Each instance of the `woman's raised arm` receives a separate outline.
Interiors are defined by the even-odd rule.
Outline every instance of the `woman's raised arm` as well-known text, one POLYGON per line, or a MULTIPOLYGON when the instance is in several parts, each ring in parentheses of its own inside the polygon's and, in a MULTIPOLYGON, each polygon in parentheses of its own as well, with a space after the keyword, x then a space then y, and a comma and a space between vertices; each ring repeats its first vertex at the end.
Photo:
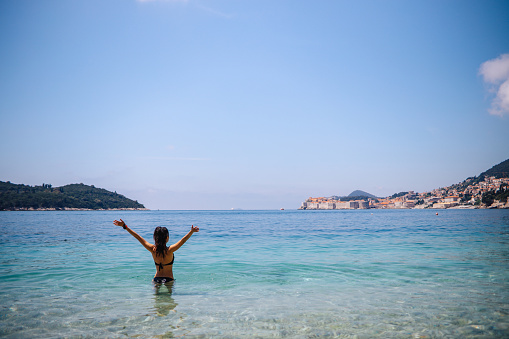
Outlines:
POLYGON ((148 251, 153 252, 153 250, 154 246, 147 241, 142 237, 128 227, 122 219, 119 220, 114 220, 113 223, 117 226, 123 227, 126 230, 144 246, 148 251))
POLYGON ((192 225, 191 228, 191 230, 180 240, 176 243, 170 246, 169 249, 170 252, 174 252, 178 250, 192 235, 193 233, 198 232, 199 232, 199 228, 192 225))

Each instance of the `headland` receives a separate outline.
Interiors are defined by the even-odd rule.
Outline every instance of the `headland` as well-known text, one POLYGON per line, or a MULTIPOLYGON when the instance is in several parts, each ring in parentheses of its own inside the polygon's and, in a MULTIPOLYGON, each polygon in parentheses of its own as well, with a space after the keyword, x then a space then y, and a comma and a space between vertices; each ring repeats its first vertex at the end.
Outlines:
POLYGON ((116 192, 111 192, 101 188, 97 188, 93 185, 75 184, 71 184, 59 187, 54 187, 49 184, 43 184, 40 186, 32 186, 0 181, 0 210, 23 211, 72 211, 95 210, 146 210, 144 205, 135 200, 130 199, 116 192))

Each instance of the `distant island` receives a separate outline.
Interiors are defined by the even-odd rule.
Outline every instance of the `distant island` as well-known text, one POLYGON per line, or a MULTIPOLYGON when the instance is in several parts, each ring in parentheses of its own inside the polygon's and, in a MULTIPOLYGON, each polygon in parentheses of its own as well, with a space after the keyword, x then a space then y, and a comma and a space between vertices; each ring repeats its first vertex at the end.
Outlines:
POLYGON ((131 200, 120 194, 80 183, 81 184, 71 184, 59 187, 53 187, 49 184, 43 184, 40 186, 32 186, 0 181, 0 210, 104 210, 146 210, 143 204, 136 201, 131 200))
POLYGON ((357 190, 345 197, 338 196, 311 198, 306 199, 299 208, 303 210, 358 209, 367 209, 371 208, 382 209, 406 209, 413 208, 417 209, 432 208, 436 209, 455 208, 461 209, 494 208, 509 208, 509 159, 474 177, 470 177, 459 183, 443 188, 435 189, 429 192, 416 193, 412 191, 396 193, 389 197, 379 198, 366 192, 357 190))

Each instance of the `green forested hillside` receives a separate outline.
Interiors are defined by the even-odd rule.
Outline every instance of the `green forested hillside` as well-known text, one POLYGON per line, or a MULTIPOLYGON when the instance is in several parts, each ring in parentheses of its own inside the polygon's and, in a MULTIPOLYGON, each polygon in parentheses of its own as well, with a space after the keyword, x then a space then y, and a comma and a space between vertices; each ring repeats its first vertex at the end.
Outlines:
POLYGON ((72 184, 59 187, 53 187, 47 183, 40 186, 31 186, 0 181, 0 210, 39 209, 53 208, 58 209, 72 208, 81 209, 123 209, 127 208, 144 209, 143 205, 122 195, 99 188, 82 184, 72 184))
POLYGON ((479 178, 484 179, 484 177, 489 177, 494 176, 497 178, 508 178, 509 176, 509 159, 504 161, 499 164, 494 166, 488 170, 484 172, 479 175, 479 178))

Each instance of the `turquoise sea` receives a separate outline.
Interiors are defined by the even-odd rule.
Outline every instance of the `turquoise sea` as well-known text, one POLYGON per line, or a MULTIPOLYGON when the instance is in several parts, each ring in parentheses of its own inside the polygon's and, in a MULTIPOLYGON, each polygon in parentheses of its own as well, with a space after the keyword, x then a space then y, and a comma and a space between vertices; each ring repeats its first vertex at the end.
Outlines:
POLYGON ((307 211, 286 210, 282 211, 128 211, 52 212, 0 212, 0 336, 10 338, 95 337, 168 337, 264 338, 275 337, 302 338, 325 337, 364 338, 509 338, 509 210, 438 210, 399 210, 307 211), (177 281, 169 288, 156 289, 150 281, 156 270, 150 254, 123 229, 111 223, 120 217, 139 234, 151 240, 155 226, 168 226, 172 242, 180 239, 193 224, 201 228, 175 255, 174 273, 177 281))

